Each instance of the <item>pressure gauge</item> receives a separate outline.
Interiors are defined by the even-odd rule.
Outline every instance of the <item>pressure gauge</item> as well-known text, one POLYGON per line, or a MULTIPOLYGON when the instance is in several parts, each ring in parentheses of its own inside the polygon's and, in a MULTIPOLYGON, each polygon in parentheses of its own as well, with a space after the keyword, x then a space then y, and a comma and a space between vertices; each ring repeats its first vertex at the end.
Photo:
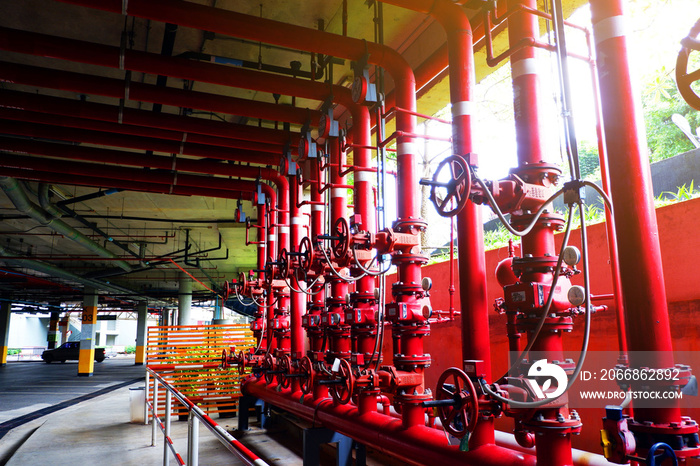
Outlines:
POLYGON ((298 153, 299 157, 301 160, 305 160, 307 158, 308 154, 308 143, 305 137, 303 136, 302 136, 299 141, 298 148, 298 153))
POLYGON ((431 306, 429 305, 425 305, 423 306, 422 307, 422 315, 426 320, 430 318, 432 316, 433 310, 431 306))
POLYGON ((568 290, 567 297, 569 301, 573 306, 577 307, 581 305, 585 302, 586 295, 585 290, 582 286, 574 285, 568 290))
POLYGON ((432 287, 432 279, 429 277, 423 277, 422 281, 421 282, 421 286, 424 291, 429 291, 432 287))
POLYGON ((563 261, 568 265, 572 267, 579 263, 581 259, 581 254, 578 248, 574 246, 567 246, 563 252, 563 261))

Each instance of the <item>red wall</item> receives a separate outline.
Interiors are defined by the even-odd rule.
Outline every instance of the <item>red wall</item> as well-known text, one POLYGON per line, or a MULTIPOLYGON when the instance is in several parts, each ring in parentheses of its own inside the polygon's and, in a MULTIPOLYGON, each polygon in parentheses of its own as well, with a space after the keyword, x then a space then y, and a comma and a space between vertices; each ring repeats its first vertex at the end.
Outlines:
MULTIPOLYGON (((700 198, 656 209, 657 213, 666 287, 674 346, 677 351, 696 351, 700 350, 700 286, 697 251, 700 246, 700 198)), ((432 355, 432 364, 426 372, 426 386, 434 389, 438 376, 450 366, 462 367, 460 320, 432 324, 431 335, 425 339, 425 351, 432 355)), ((595 295, 612 293, 612 288, 607 241, 604 223, 588 227, 591 275, 591 292, 595 295)), ((610 307, 609 311, 593 314, 589 351, 618 351, 617 326, 612 301, 601 301, 610 307)), ((505 330, 505 316, 499 316, 493 309, 489 309, 493 375, 497 378, 508 369, 507 364, 508 345, 505 330)), ((434 309, 449 310, 449 261, 423 267, 423 275, 431 277, 433 281, 431 299, 434 309)), ((596 409, 581 409, 580 413, 584 423, 583 433, 574 440, 574 447, 592 451, 601 452, 599 445, 599 433, 603 412, 596 409)), ((565 349, 578 350, 582 346, 583 320, 579 318, 572 333, 564 336, 565 349)), ((494 271, 498 262, 507 256, 507 248, 503 248, 486 252, 486 271, 494 271)), ((490 303, 502 295, 502 289, 496 281, 493 272, 487 276, 487 289, 490 303)), ((385 363, 390 363, 391 347, 391 338, 384 338, 385 363)), ((579 230, 572 232, 570 244, 580 246, 579 230)), ((690 409, 682 413, 700 420, 700 409, 690 409)), ((500 420, 499 425, 505 430, 512 424, 509 420, 500 420)), ((459 311, 459 289, 456 285, 455 309, 459 311)), ((572 281, 582 285, 582 274, 572 281)), ((392 276, 387 281, 390 285, 396 277, 392 276)))

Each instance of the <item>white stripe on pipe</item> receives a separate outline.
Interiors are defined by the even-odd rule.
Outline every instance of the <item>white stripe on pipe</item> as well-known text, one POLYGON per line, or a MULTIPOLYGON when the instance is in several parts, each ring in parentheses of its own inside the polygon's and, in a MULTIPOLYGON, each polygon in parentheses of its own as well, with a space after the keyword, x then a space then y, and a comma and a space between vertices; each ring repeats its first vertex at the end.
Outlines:
POLYGON ((294 225, 302 225, 304 224, 304 220, 302 217, 293 217, 291 222, 293 226, 294 225))
POLYGON ((268 241, 273 242, 277 241, 276 240, 276 236, 272 234, 268 236, 268 241))
POLYGON ((314 211, 324 211, 325 209, 325 205, 318 204, 315 204, 311 205, 311 210, 314 211))
POLYGON ((345 197, 347 192, 347 188, 333 188, 331 192, 331 197, 334 198, 343 198, 345 197))
POLYGON ((174 365, 173 368, 176 369, 189 369, 202 368, 205 366, 202 364, 196 364, 192 365, 174 365))
POLYGON ((473 102, 469 101, 459 101, 461 102, 456 102, 452 104, 451 111, 453 117, 457 117, 461 116, 472 115, 474 110, 474 106, 473 102))
POLYGON ((414 154, 414 147, 412 142, 406 142, 404 143, 399 143, 398 146, 398 153, 399 155, 410 154, 414 154))
POLYGON ((254 465, 259 466, 269 466, 268 463, 267 463, 261 459, 257 459, 254 461, 254 465))
POLYGON ((279 226, 278 229, 280 230, 278 230, 280 234, 288 234, 290 230, 289 227, 290 226, 279 226))
POLYGON ((260 249, 261 248, 265 248, 266 246, 267 245, 263 242, 258 245, 260 249))
POLYGON ((622 15, 617 15, 602 20, 593 25, 594 37, 596 45, 611 38, 622 37, 626 35, 626 24, 622 15))
POLYGON ((512 63, 512 75, 513 79, 524 75, 533 74, 537 74, 537 60, 534 58, 525 58, 512 63))
POLYGON ((358 171, 356 172, 355 173, 355 181, 358 182, 372 182, 375 177, 375 174, 371 172, 367 171, 358 171))

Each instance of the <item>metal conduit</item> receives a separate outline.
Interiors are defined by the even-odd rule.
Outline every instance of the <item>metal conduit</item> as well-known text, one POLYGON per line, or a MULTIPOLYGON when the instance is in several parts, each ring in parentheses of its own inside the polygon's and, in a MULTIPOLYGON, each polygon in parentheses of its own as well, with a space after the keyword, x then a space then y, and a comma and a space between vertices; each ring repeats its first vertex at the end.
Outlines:
MULTIPOLYGON (((48 213, 30 200, 22 188, 15 179, 8 177, 0 177, 0 186, 8 197, 13 203, 17 210, 30 217, 39 223, 47 227, 82 246, 88 250, 102 257, 114 259, 118 259, 118 256, 96 243, 61 220, 53 217, 48 213)), ((124 270, 128 272, 132 271, 132 267, 125 261, 117 261, 114 263, 124 270)))

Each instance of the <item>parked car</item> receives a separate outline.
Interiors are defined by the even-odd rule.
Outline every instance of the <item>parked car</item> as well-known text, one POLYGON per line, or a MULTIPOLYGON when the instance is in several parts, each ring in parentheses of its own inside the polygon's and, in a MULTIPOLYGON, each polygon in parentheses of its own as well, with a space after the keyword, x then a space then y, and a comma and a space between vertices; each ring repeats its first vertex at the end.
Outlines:
MULTIPOLYGON (((42 360, 47 364, 55 361, 59 361, 63 363, 67 360, 79 360, 79 356, 80 342, 67 342, 57 348, 46 350, 42 353, 42 360)), ((105 358, 105 348, 95 348, 94 355, 95 361, 99 362, 103 362, 105 358)))

